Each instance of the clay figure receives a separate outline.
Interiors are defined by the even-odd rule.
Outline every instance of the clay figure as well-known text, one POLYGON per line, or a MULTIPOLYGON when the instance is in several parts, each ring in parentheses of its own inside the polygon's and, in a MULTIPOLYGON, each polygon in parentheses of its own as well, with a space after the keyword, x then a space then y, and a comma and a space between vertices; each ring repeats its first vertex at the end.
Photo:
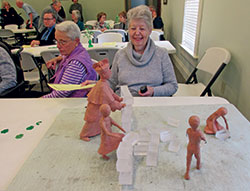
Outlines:
POLYGON ((217 131, 224 129, 224 127, 218 123, 217 119, 220 117, 222 117, 223 118, 225 122, 226 128, 228 131, 228 124, 226 118, 224 117, 227 113, 227 109, 224 107, 220 107, 219 109, 212 114, 207 118, 206 123, 207 123, 205 129, 204 127, 204 132, 208 134, 216 134, 217 131))
POLYGON ((111 75, 111 71, 109 67, 109 64, 107 59, 105 59, 97 63, 93 64, 93 67, 100 77, 100 79, 87 95, 88 99, 88 103, 84 118, 85 122, 85 123, 80 134, 80 138, 85 141, 90 141, 90 137, 98 135, 101 133, 101 129, 99 123, 99 122, 101 118, 101 114, 99 109, 102 104, 108 104, 110 107, 112 111, 119 110, 121 110, 124 106, 125 108, 125 104, 120 102, 123 100, 123 99, 114 93, 112 89, 110 87, 108 81, 111 75))
POLYGON ((99 149, 98 148, 98 153, 101 154, 104 159, 108 160, 109 158, 109 157, 105 155, 117 149, 119 145, 119 144, 124 136, 124 134, 120 133, 116 133, 112 132, 111 126, 113 125, 117 127, 122 131, 125 133, 125 130, 121 127, 109 116, 111 112, 111 109, 109 105, 107 104, 103 104, 102 106, 101 104, 100 110, 102 117, 100 120, 101 134, 101 143, 99 149))
POLYGON ((192 157, 193 153, 194 154, 197 161, 196 168, 199 169, 201 168, 200 149, 200 141, 203 140, 206 144, 206 139, 202 132, 198 127, 200 124, 200 120, 198 116, 191 116, 189 119, 189 124, 191 127, 192 128, 188 128, 186 132, 188 136, 189 140, 189 142, 187 148, 186 168, 186 172, 184 176, 185 179, 187 180, 191 179, 190 178, 189 174, 192 157))

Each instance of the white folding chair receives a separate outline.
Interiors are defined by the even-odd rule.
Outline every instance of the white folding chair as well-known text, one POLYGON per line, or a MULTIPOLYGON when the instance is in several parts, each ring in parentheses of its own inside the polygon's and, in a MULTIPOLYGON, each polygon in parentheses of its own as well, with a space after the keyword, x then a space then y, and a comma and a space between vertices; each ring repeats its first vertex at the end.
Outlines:
MULTIPOLYGON (((81 33, 80 40, 81 43, 88 43, 89 42, 89 38, 83 33, 81 33)), ((89 35, 92 37, 90 37, 91 39, 91 43, 93 40, 93 35, 89 35)))
MULTIPOLYGON (((97 43, 97 36, 98 36, 103 33, 99 30, 88 30, 91 34, 92 32, 93 39, 93 43, 97 43)), ((85 30, 80 33, 84 34, 88 31, 86 30, 85 30)))
POLYGON ((21 66, 23 70, 24 74, 24 79, 30 83, 30 90, 35 85, 38 83, 40 83, 40 87, 42 92, 43 92, 43 82, 44 80, 47 86, 47 78, 46 80, 47 71, 48 71, 46 67, 42 67, 42 65, 38 63, 32 54, 25 52, 21 52, 21 66))
POLYGON ((108 58, 110 66, 111 68, 113 60, 116 53, 119 49, 120 48, 114 47, 103 47, 105 48, 98 47, 94 47, 92 48, 91 48, 87 50, 91 58, 97 61, 100 61, 104 59, 104 58, 108 58))
POLYGON ((15 35, 12 30, 8 29, 0 29, 0 39, 1 39, 9 44, 13 45, 17 43, 17 39, 16 39, 15 35))
POLYGON ((85 22, 86 25, 90 25, 94 27, 96 26, 97 21, 95 20, 90 20, 85 22))
POLYGON ((207 50, 197 66, 193 71, 187 80, 185 84, 178 84, 178 89, 174 96, 204 96, 208 93, 208 96, 212 96, 212 93, 211 88, 214 83, 223 70, 226 65, 230 62, 231 56, 230 52, 227 50, 223 48, 215 47, 214 47, 207 49, 207 50), (205 74, 207 74, 211 77, 208 79, 204 78, 205 74))
POLYGON ((18 29, 18 25, 14 24, 8 24, 10 25, 5 25, 4 28, 7 29, 11 29, 9 30, 14 29, 18 29))
MULTIPOLYGON (((40 53, 42 58, 43 58, 43 59, 45 63, 54 58, 60 55, 60 54, 59 50, 45 50, 40 53)), ((55 71, 52 69, 48 69, 48 79, 49 79, 54 75, 55 71)))
POLYGON ((98 35, 97 39, 98 41, 98 43, 111 42, 122 42, 123 38, 123 36, 119 33, 113 32, 109 32, 111 33, 105 33, 98 35))
POLYGON ((111 20, 106 20, 105 23, 107 23, 110 28, 113 28, 114 26, 115 21, 111 20))
POLYGON ((150 33, 150 38, 155 41, 160 41, 160 37, 161 33, 157 31, 152 30, 151 35, 150 33))
POLYGON ((114 33, 118 33, 122 35, 123 37, 122 41, 123 40, 124 43, 126 40, 127 32, 125 30, 121 29, 108 29, 110 30, 105 30, 104 33, 110 33, 110 32, 114 33))
POLYGON ((43 58, 43 59, 45 63, 54 58, 60 55, 60 54, 59 50, 52 49, 50 50, 45 50, 40 53, 42 58, 43 58))
POLYGON ((4 28, 7 29, 11 29, 9 30, 14 29, 18 29, 18 25, 14 24, 8 24, 7 26, 6 24, 4 28))

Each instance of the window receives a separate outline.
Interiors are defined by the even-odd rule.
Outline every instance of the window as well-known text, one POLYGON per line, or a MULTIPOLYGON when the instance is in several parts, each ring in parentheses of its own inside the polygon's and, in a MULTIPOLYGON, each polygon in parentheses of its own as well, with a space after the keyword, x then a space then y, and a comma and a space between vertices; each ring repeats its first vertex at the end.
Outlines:
POLYGON ((200 26, 201 20, 202 4, 202 0, 185 0, 184 15, 183 28, 182 37, 182 41, 181 46, 190 54, 195 58, 197 58, 198 49, 198 45, 200 26))

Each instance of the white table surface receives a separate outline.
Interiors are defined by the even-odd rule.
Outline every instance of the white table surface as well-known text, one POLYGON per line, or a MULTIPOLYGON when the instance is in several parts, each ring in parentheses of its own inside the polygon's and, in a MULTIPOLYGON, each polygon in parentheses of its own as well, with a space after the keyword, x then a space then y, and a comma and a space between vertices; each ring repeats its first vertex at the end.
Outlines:
MULTIPOLYGON (((55 46, 57 45, 50 45, 48 46, 27 47, 24 47, 23 52, 27 52, 35 56, 35 57, 39 57, 41 56, 41 52, 46 50, 50 50, 52 49, 57 50, 59 49, 55 46)), ((104 47, 116 47, 121 49, 126 47, 127 46, 127 42, 116 42, 112 43, 102 43, 104 44, 93 43, 94 48, 95 47, 99 47, 103 48, 104 47)), ((161 47, 166 48, 169 54, 175 54, 176 52, 176 50, 174 46, 168 41, 154 41, 156 45, 161 47)), ((84 43, 83 44, 84 48, 89 49, 88 46, 88 44, 84 43)), ((15 50, 12 50, 12 53, 14 53, 18 50, 13 49, 15 50)))
MULTIPOLYGON (((238 110, 224 99, 215 97, 211 98, 190 97, 174 98, 135 98, 134 111, 134 128, 149 127, 153 128, 164 125, 168 116, 173 117, 180 120, 180 127, 172 129, 180 139, 182 147, 178 153, 167 152, 167 146, 161 142, 159 153, 159 167, 145 167, 145 159, 137 158, 134 182, 134 190, 173 190, 247 190, 250 186, 250 167, 250 153, 249 146, 250 124, 238 110), (229 111, 227 117, 232 138, 223 142, 217 140, 212 136, 207 136, 208 144, 202 146, 202 162, 203 166, 201 171, 194 170, 195 158, 192 164, 190 181, 185 181, 182 176, 185 172, 185 157, 186 143, 185 132, 188 116, 195 114, 201 117, 201 126, 205 125, 206 118, 220 106, 225 106, 229 111)), ((0 100, 1 111, 0 129, 8 128, 10 131, 8 135, 0 135, 0 148, 1 152, 0 159, 0 190, 9 190, 119 190, 118 179, 118 174, 115 169, 115 154, 111 155, 111 161, 103 161, 97 153, 100 138, 96 137, 89 143, 79 140, 79 134, 82 124, 77 124, 83 121, 84 108, 87 104, 86 99, 70 99, 14 99, 0 100), (43 122, 34 130, 29 132, 22 129, 40 120, 43 122), (13 138, 16 134, 24 132, 24 137, 19 140, 13 138)), ((114 112, 115 119, 120 116, 120 112, 114 112)))
POLYGON ((35 32, 37 31, 33 28, 34 29, 29 29, 24 28, 20 29, 10 29, 13 33, 18 34, 22 34, 35 32))
MULTIPOLYGON (((55 119, 62 109, 69 108, 84 108, 87 104, 86 98, 71 98, 43 99, 0 99, 0 131, 7 128, 10 131, 5 135, 0 133, 0 149, 1 153, 0 158, 0 190, 4 190, 14 177, 25 161, 40 141, 55 119), (33 125, 38 121, 42 121, 38 128, 29 132, 24 129, 32 124, 33 125), (24 133, 24 138, 18 140, 14 137, 20 133, 24 133)), ((134 107, 147 106, 159 106, 190 105, 225 104, 229 104, 227 100, 217 97, 154 97, 146 98, 136 97, 134 103, 134 107)))

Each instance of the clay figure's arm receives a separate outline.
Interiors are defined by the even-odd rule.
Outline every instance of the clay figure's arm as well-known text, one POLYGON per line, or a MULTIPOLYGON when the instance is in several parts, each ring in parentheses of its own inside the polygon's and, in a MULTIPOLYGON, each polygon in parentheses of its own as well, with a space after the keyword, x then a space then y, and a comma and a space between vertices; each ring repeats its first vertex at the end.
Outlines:
POLYGON ((200 134, 201 140, 205 141, 205 143, 207 143, 206 138, 202 132, 200 130, 200 134))
POLYGON ((126 104, 118 102, 119 101, 112 101, 114 102, 110 103, 110 105, 112 112, 117 111, 115 110, 120 110, 126 106, 126 104))
POLYGON ((226 125, 226 129, 228 130, 229 129, 227 121, 225 117, 223 115, 222 118, 223 118, 226 125))
POLYGON ((117 127, 122 131, 125 133, 127 132, 118 124, 113 120, 111 119, 112 126, 113 125, 117 127))
POLYGON ((123 101, 123 98, 114 93, 113 92, 113 96, 115 100, 120 102, 123 101))

